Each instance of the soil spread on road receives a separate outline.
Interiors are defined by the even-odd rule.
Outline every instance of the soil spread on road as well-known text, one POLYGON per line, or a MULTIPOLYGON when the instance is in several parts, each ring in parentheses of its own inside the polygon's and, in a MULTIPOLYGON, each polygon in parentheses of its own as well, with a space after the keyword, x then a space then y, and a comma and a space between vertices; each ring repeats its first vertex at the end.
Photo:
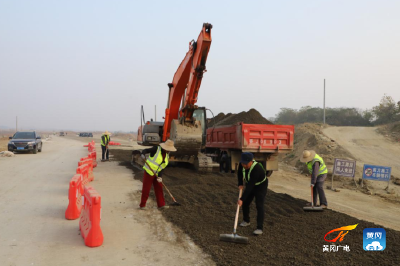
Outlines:
POLYGON ((242 122, 248 124, 272 124, 272 123, 261 115, 258 111, 254 109, 250 109, 248 112, 244 111, 237 114, 227 113, 229 114, 219 113, 217 116, 210 120, 208 126, 216 126, 233 125, 237 123, 242 122))
MULTIPOLYGON (((400 232, 385 228, 387 245, 385 251, 363 251, 363 229, 368 228, 376 228, 380 226, 348 216, 344 214, 330 210, 326 210, 321 213, 305 213, 302 208, 307 202, 285 194, 275 193, 269 190, 266 197, 264 231, 263 235, 259 236, 251 235, 256 225, 256 211, 254 201, 251 207, 251 226, 243 228, 238 227, 238 235, 250 238, 248 245, 223 242, 219 241, 220 234, 228 234, 232 233, 238 195, 237 178, 231 174, 210 173, 206 174, 195 173, 193 169, 169 166, 165 171, 163 179, 175 198, 183 206, 168 209, 162 213, 167 219, 180 228, 194 240, 206 253, 210 254, 217 265, 399 265, 400 232), (334 229, 355 224, 359 225, 353 230, 348 232, 342 242, 331 243, 324 240, 325 234, 334 229), (323 252, 324 245, 329 245, 341 246, 337 252, 323 252), (342 246, 348 246, 350 251, 344 251, 342 246)), ((120 164, 132 169, 135 174, 135 178, 141 180, 143 173, 130 165, 131 152, 124 150, 113 150, 114 160, 119 160, 120 164)), ((328 235, 326 239, 334 239, 339 232, 328 235)), ((165 197, 168 202, 173 203, 169 196, 165 191, 165 197)), ((154 198, 153 189, 149 197, 154 198)))

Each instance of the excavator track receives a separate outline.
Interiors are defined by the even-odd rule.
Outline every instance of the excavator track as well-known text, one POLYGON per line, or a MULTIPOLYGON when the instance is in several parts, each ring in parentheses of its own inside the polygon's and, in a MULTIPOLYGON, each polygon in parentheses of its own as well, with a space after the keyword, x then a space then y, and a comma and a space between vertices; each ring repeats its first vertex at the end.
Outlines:
POLYGON ((195 158, 194 166, 196 170, 196 171, 203 172, 210 172, 219 171, 219 164, 214 162, 213 162, 211 157, 207 157, 206 155, 202 153, 198 153, 198 155, 196 159, 195 158))

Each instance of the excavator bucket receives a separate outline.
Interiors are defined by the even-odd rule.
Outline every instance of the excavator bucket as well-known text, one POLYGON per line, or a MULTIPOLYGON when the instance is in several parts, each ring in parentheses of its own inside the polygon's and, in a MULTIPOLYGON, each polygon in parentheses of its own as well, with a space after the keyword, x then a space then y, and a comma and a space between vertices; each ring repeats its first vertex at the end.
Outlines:
POLYGON ((196 170, 202 172, 210 172, 219 169, 219 164, 213 162, 211 158, 199 152, 201 149, 202 142, 202 138, 203 134, 201 125, 199 121, 195 121, 194 123, 188 123, 182 124, 177 120, 173 120, 171 128, 171 137, 177 150, 176 152, 171 153, 172 161, 177 160, 175 161, 186 162, 193 164, 196 170))
POLYGON ((193 124, 189 123, 182 124, 177 120, 173 120, 172 122, 170 139, 174 141, 174 145, 177 151, 171 154, 177 158, 184 158, 184 157, 188 158, 192 156, 196 156, 201 148, 202 142, 202 130, 201 125, 199 121, 195 121, 193 124))

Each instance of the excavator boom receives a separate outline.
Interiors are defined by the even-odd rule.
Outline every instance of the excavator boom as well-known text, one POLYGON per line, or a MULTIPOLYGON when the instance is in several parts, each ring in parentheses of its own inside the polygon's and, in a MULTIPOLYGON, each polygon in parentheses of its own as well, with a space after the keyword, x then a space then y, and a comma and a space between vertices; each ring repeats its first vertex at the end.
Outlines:
POLYGON ((163 133, 163 141, 165 141, 171 137, 171 129, 172 121, 178 119, 179 115, 181 119, 181 123, 188 122, 193 122, 193 111, 197 108, 196 104, 199 90, 203 74, 206 70, 206 62, 211 43, 211 33, 212 25, 208 23, 204 23, 202 29, 196 42, 191 41, 189 45, 189 50, 181 63, 174 76, 172 83, 168 83, 169 89, 169 95, 168 104, 165 113, 165 119, 163 133), (180 110, 181 104, 182 102, 182 107, 180 110))

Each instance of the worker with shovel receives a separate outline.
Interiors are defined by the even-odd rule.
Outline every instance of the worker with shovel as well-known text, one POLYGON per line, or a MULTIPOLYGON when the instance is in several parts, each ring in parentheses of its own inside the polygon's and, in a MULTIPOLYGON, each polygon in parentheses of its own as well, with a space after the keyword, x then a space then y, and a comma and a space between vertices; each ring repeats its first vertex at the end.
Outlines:
POLYGON ((109 154, 108 145, 110 141, 110 137, 111 133, 107 131, 106 131, 102 134, 101 139, 102 157, 101 163, 102 162, 109 161, 109 154))
POLYGON ((313 198, 312 197, 313 203, 309 205, 317 206, 317 198, 319 195, 320 207, 324 209, 327 208, 327 201, 324 190, 323 186, 325 180, 327 176, 328 170, 323 160, 315 151, 311 150, 304 150, 300 161, 306 163, 308 170, 311 175, 311 183, 313 198))
POLYGON ((140 207, 140 209, 145 209, 147 200, 148 199, 151 187, 153 185, 157 201, 157 205, 159 209, 164 209, 169 207, 165 205, 165 201, 163 192, 162 175, 162 171, 167 167, 169 160, 169 153, 176 151, 173 140, 167 140, 166 142, 162 143, 158 146, 147 149, 141 151, 142 157, 146 154, 150 154, 143 167, 144 171, 142 193, 140 207))
POLYGON ((267 193, 268 185, 268 179, 265 170, 261 164, 255 161, 252 153, 248 152, 244 152, 241 156, 241 160, 238 169, 238 182, 239 190, 243 189, 243 184, 245 181, 246 185, 244 192, 241 197, 238 201, 238 205, 242 206, 243 214, 243 221, 239 226, 245 227, 250 225, 250 205, 254 198, 255 198, 257 213, 257 229, 252 233, 256 235, 260 235, 263 233, 264 213, 264 205, 265 197, 267 193))

